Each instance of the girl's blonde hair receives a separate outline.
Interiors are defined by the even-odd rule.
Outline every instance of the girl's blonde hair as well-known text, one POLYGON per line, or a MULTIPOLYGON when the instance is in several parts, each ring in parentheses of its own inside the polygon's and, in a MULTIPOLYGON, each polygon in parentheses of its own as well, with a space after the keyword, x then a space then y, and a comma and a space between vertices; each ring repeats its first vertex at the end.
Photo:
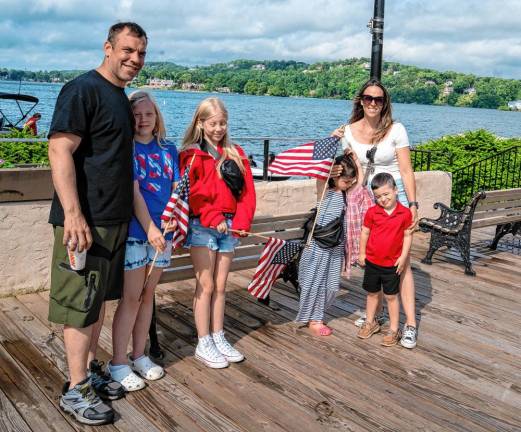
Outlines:
MULTIPOLYGON (((228 120, 228 113, 223 103, 219 98, 211 97, 202 101, 198 106, 190 124, 185 133, 181 149, 182 150, 186 149, 190 145, 202 143, 204 136, 204 131, 202 125, 204 121, 220 112, 224 115, 227 122, 228 120)), ((222 164, 225 159, 231 159, 235 161, 243 174, 245 170, 244 164, 240 155, 235 146, 230 140, 227 127, 226 133, 222 139, 221 144, 223 152, 217 166, 218 175, 221 177, 220 169, 222 164)))
POLYGON ((381 89, 383 93, 384 102, 383 103, 380 115, 380 120, 376 131, 371 141, 371 144, 376 144, 382 141, 392 126, 393 123, 391 99, 388 91, 378 79, 370 79, 364 84, 355 97, 353 101, 353 110, 348 124, 354 123, 364 117, 364 113, 362 103, 362 98, 366 89, 371 86, 375 86, 381 89))
POLYGON ((142 90, 138 90, 129 94, 128 98, 132 109, 140 102, 146 100, 150 101, 153 105, 156 116, 156 122, 154 127, 153 134, 156 138, 159 145, 160 145, 166 141, 166 132, 164 120, 157 103, 151 93, 142 90))

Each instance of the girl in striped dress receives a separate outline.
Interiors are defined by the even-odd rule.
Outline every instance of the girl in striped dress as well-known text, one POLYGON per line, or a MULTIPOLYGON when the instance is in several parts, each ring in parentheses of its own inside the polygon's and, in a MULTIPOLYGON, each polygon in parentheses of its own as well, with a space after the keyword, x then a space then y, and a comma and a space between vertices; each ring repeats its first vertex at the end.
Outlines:
MULTIPOLYGON (((326 310, 333 302, 340 285, 340 277, 344 256, 345 234, 343 241, 339 244, 330 248, 323 248, 312 238, 308 246, 304 247, 299 264, 299 283, 301 291, 300 296, 299 311, 295 321, 307 324, 311 333, 316 336, 330 336, 333 330, 323 322, 326 310)), ((327 190, 319 209, 317 224, 323 226, 342 216, 346 208, 346 192, 357 184, 358 174, 357 166, 351 155, 336 157, 334 171, 341 170, 340 176, 328 179, 327 190)), ((344 233, 348 232, 345 226, 345 218, 342 218, 344 225, 344 233)), ((321 196, 321 188, 319 184, 318 192, 321 196)))

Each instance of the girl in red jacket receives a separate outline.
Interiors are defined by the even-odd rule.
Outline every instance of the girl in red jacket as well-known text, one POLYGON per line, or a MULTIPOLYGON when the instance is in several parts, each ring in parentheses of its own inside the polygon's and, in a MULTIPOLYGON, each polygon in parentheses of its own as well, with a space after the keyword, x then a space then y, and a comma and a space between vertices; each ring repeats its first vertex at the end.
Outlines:
POLYGON ((249 231, 254 214, 256 203, 254 184, 247 156, 241 147, 231 143, 227 131, 228 114, 224 104, 218 98, 207 98, 200 103, 185 134, 180 154, 180 165, 182 173, 191 164, 189 173, 190 183, 189 195, 190 221, 185 247, 189 247, 196 276, 196 289, 193 306, 195 321, 199 339, 195 354, 196 358, 211 368, 223 368, 228 366, 230 362, 241 362, 245 357, 227 341, 223 333, 226 283, 235 248, 239 242, 237 234, 233 234, 228 230, 249 231), (231 171, 239 175, 231 182, 227 174, 231 171))

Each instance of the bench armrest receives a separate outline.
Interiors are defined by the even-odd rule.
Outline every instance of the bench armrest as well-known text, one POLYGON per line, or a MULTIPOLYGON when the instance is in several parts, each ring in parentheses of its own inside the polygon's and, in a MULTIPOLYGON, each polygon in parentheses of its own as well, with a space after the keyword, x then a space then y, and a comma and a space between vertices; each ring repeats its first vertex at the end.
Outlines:
POLYGON ((438 209, 442 210, 440 216, 435 220, 438 221, 448 218, 452 219, 453 218, 460 218, 463 213, 462 211, 455 210, 440 202, 436 202, 433 206, 434 209, 438 209))

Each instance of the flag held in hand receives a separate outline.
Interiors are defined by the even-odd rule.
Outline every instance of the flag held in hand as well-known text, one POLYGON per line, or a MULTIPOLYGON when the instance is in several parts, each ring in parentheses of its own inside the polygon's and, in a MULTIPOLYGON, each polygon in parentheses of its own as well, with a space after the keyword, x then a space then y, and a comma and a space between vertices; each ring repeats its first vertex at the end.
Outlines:
POLYGON ((285 241, 277 238, 270 237, 265 246, 260 257, 255 273, 251 282, 248 287, 248 291, 254 296, 263 300, 268 295, 274 283, 278 276, 288 264, 292 261, 299 251, 301 247, 301 240, 295 240, 285 241))
POLYGON ((188 229, 189 215, 189 207, 188 203, 189 191, 189 174, 190 166, 188 166, 177 186, 174 190, 160 219, 168 223, 174 218, 177 222, 177 227, 173 235, 172 244, 174 249, 182 245, 186 237, 188 229))
POLYGON ((333 160, 336 155, 338 146, 339 139, 335 137, 330 137, 302 145, 283 152, 276 156, 273 162, 268 166, 268 170, 273 173, 294 176, 308 176, 324 180, 328 178, 333 160))

